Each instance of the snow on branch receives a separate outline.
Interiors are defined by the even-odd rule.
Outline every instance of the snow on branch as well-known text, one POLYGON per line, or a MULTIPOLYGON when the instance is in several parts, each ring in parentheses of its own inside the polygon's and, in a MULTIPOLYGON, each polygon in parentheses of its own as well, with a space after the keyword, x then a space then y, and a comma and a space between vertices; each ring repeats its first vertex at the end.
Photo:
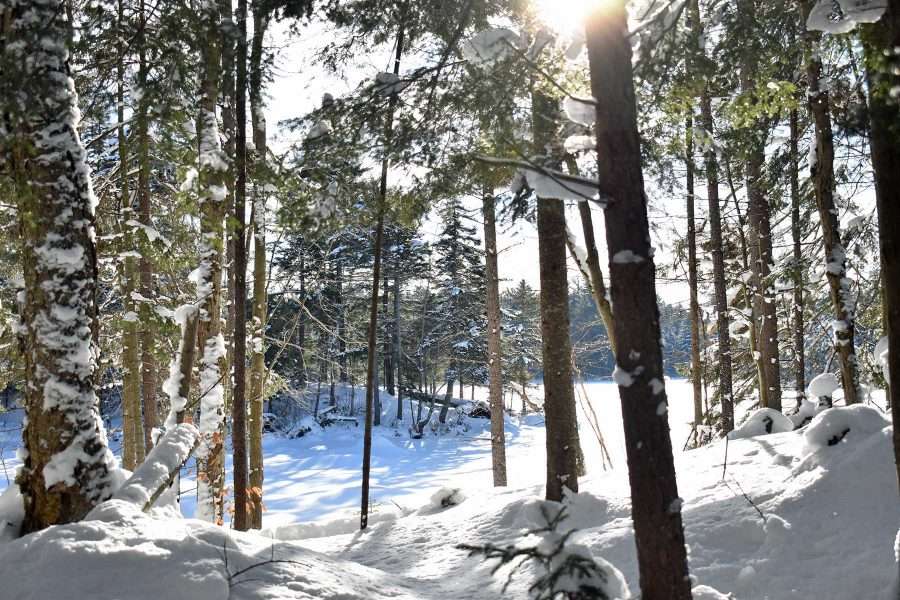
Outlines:
POLYGON ((169 430, 157 443, 145 460, 114 495, 112 499, 127 501, 141 506, 142 511, 147 512, 163 492, 170 487, 182 465, 187 461, 197 446, 199 439, 199 431, 193 424, 182 423, 169 430))
POLYGON ((813 31, 822 31, 827 33, 838 34, 850 32, 860 23, 875 23, 880 19, 887 7, 887 0, 819 0, 809 13, 806 23, 806 29, 813 31))
POLYGON ((585 200, 594 202, 604 208, 608 203, 608 196, 601 191, 599 181, 543 167, 525 160, 509 158, 495 157, 484 155, 476 155, 475 159, 485 163, 519 168, 529 186, 534 190, 538 197, 578 201, 585 200))

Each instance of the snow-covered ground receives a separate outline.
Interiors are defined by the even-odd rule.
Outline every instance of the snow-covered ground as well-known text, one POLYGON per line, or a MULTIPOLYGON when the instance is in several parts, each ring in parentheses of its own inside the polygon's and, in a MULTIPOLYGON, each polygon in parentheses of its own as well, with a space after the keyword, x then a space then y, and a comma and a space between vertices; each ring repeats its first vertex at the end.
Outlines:
MULTIPOLYGON (((373 517, 366 533, 357 532, 361 431, 352 427, 333 426, 296 439, 266 436, 265 532, 239 534, 190 519, 177 519, 163 509, 151 518, 120 504, 103 505, 89 521, 52 529, 0 545, 0 598, 264 598, 378 599, 383 598, 525 598, 537 572, 527 565, 515 576, 506 595, 501 592, 507 571, 490 574, 491 565, 456 548, 456 544, 516 541, 529 543, 522 533, 538 526, 544 477, 544 433, 539 415, 507 420, 509 488, 492 489, 487 421, 469 420, 470 428, 410 441, 405 426, 376 428, 373 447, 373 517), (442 507, 430 498, 441 488, 459 489, 454 506, 442 507)), ((815 432, 798 431, 731 440, 726 448, 725 441, 683 453, 692 412, 689 384, 669 380, 670 421, 692 573, 697 583, 744 600, 814 599, 818 600, 891 599, 897 574, 893 545, 900 520, 890 427, 874 412, 850 413, 841 408, 814 423, 815 432), (826 444, 847 429, 851 431, 833 446, 826 444)), ((575 540, 622 571, 633 595, 637 593, 637 574, 629 512, 629 495, 617 391, 611 383, 593 383, 585 386, 614 468, 604 471, 599 443, 583 409, 580 432, 590 474, 580 481, 581 494, 569 497, 565 527, 580 529, 575 540)), ((383 394, 386 416, 395 410, 393 402, 383 394)), ((7 469, 15 463, 6 447, 3 454, 7 469)), ((181 509, 189 514, 193 504, 186 499, 181 509)))

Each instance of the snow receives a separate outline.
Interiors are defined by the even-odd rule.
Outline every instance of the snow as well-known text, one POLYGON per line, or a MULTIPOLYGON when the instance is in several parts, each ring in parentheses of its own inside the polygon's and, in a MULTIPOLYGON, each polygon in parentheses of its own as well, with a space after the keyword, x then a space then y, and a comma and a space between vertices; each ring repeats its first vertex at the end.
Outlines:
POLYGON ((541 171, 530 169, 520 169, 528 184, 534 191, 538 198, 545 198, 578 201, 595 199, 599 197, 599 183, 594 181, 565 175, 565 174, 547 170, 541 171))
POLYGON ((563 100, 563 109, 566 116, 570 121, 586 126, 592 126, 596 118, 596 102, 593 98, 587 99, 583 99, 566 96, 563 100))
MULTIPOLYGON (((490 575, 492 564, 456 548, 456 544, 515 543, 524 547, 550 542, 525 533, 540 523, 544 478, 544 431, 541 414, 507 418, 509 488, 492 488, 488 420, 470 419, 471 428, 411 441, 403 428, 376 427, 373 436, 373 517, 366 533, 358 532, 360 429, 334 426, 293 439, 267 434, 263 440, 267 468, 265 530, 262 534, 237 532, 196 520, 144 513, 130 503, 112 500, 96 508, 89 521, 47 529, 22 539, 0 543, 0 576, 5 596, 26 600, 65 596, 103 600, 124 597, 135 600, 206 598, 318 598, 328 600, 411 598, 426 600, 528 598, 527 588, 541 572, 535 565, 522 566, 505 594, 501 590, 509 569, 490 575), (451 498, 459 490, 466 500, 437 508, 431 497, 451 498)), ((890 429, 884 417, 872 418, 860 406, 824 411, 807 429, 817 429, 830 413, 852 429, 838 447, 808 446, 803 430, 730 440, 723 479, 724 441, 695 450, 679 451, 690 433, 692 408, 690 382, 668 380, 669 416, 695 599, 723 600, 886 598, 896 579, 895 547, 900 519, 890 429)), ((589 554, 635 597, 639 591, 619 398, 614 383, 587 383, 588 402, 596 410, 614 468, 602 470, 599 443, 582 421, 581 434, 589 475, 579 480, 581 493, 566 496, 564 530, 577 529, 565 551, 589 554)), ((386 416, 395 410, 392 397, 381 391, 386 416)), ((6 519, 8 502, 8 493, 0 497, 0 516, 6 519)), ((182 511, 191 514, 191 497, 185 496, 182 511)))
POLYGON ((834 34, 840 34, 850 32, 860 23, 873 23, 879 20, 887 7, 887 0, 819 0, 812 9, 807 19, 806 26, 808 30, 816 30, 834 34), (839 6, 840 12, 835 12, 835 2, 839 6))
POLYGON ((409 86, 410 82, 402 80, 398 75, 390 72, 381 72, 376 75, 375 82, 375 92, 382 96, 389 96, 394 94, 398 94, 404 90, 409 86))
POLYGON ((822 373, 811 380, 808 386, 808 394, 812 397, 816 398, 823 397, 831 397, 833 393, 841 387, 838 378, 832 373, 822 373))
POLYGON ((596 147, 596 137, 585 135, 573 135, 566 138, 564 142, 564 147, 567 153, 574 154, 580 152, 594 150, 596 147))
POLYGON ((794 423, 786 416, 779 411, 769 408, 761 408, 749 415, 742 425, 728 434, 729 439, 741 439, 776 433, 782 433, 794 430, 794 423))
POLYGON ((890 378, 888 358, 889 348, 889 339, 887 336, 883 336, 877 343, 873 352, 875 358, 878 364, 880 364, 885 380, 890 384, 890 378))
POLYGON ((330 121, 324 119, 315 123, 307 134, 306 139, 308 141, 312 141, 327 135, 333 131, 333 127, 330 121))
POLYGON ((633 376, 627 370, 623 369, 618 365, 616 365, 613 372, 612 377, 613 381, 619 386, 624 387, 630 387, 634 382, 633 376))
POLYGON ((856 404, 850 406, 829 408, 818 414, 809 425, 804 434, 807 447, 811 452, 841 443, 848 439, 857 442, 862 438, 879 432, 886 428, 889 424, 888 420, 876 409, 867 405, 856 404))
POLYGON ((619 264, 640 263, 644 261, 644 257, 641 256, 628 249, 627 249, 616 252, 612 258, 612 263, 619 264))
POLYGON ((132 475, 113 495, 113 500, 121 500, 129 502, 143 509, 149 508, 154 493, 168 481, 171 473, 177 472, 180 466, 187 458, 197 443, 199 432, 192 424, 182 423, 167 431, 132 475))
POLYGON ((515 32, 505 28, 495 28, 482 31, 464 41, 461 47, 462 57, 472 65, 488 67, 510 55, 513 49, 520 46, 520 36, 515 32))

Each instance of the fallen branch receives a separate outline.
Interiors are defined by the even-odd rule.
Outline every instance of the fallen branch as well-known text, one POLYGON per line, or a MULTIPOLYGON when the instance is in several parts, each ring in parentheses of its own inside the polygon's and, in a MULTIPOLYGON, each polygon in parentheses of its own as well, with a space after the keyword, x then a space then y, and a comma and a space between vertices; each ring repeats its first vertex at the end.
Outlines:
POLYGON ((199 443, 199 431, 194 425, 182 422, 164 434, 133 474, 114 495, 113 499, 127 501, 141 506, 142 511, 147 512, 163 493, 170 488, 181 468, 187 461, 199 443))

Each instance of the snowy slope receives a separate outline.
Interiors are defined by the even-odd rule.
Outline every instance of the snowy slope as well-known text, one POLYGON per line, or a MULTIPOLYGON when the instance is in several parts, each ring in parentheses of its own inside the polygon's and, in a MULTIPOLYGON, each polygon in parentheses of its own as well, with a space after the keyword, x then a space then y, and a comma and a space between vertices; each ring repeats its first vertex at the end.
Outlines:
MULTIPOLYGON (((223 598, 323 598, 337 600, 395 598, 524 598, 537 573, 527 565, 515 576, 506 595, 500 593, 508 572, 490 573, 490 565, 455 548, 457 544, 515 541, 531 543, 524 533, 536 527, 543 488, 544 438, 539 416, 508 423, 510 488, 495 490, 490 485, 489 442, 476 422, 471 429, 413 442, 387 425, 375 432, 375 512, 368 532, 357 532, 359 430, 335 427, 294 440, 267 436, 266 532, 238 534, 162 510, 149 518, 120 503, 102 506, 94 520, 56 528, 0 545, 0 598, 223 598), (429 498, 440 487, 460 488, 464 499, 456 506, 438 507, 429 498)), ((799 431, 730 440, 724 480, 725 441, 688 453, 678 451, 689 433, 690 391, 684 382, 669 382, 673 435, 692 574, 702 584, 744 600, 814 599, 819 600, 888 599, 897 573, 893 548, 900 519, 889 426, 878 414, 853 415, 840 408, 818 418, 813 435, 799 431), (831 447, 826 441, 849 427, 852 431, 831 447)), ((575 540, 622 571, 633 594, 638 588, 617 396, 613 385, 597 384, 587 388, 615 469, 601 470, 598 443, 586 424, 580 429, 591 472, 581 483, 582 493, 569 498, 565 526, 579 529, 575 540)))

